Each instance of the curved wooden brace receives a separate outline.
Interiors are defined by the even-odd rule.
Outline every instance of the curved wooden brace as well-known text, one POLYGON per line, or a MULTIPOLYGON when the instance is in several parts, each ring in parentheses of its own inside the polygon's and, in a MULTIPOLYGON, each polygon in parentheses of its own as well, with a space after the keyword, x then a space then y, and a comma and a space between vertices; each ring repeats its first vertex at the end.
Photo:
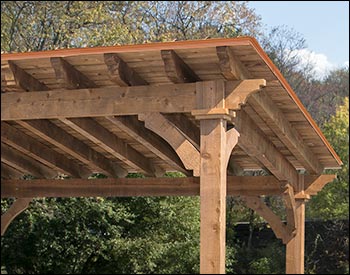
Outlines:
POLYGON ((237 145, 239 136, 241 135, 239 133, 234 127, 226 132, 226 154, 225 159, 227 168, 228 164, 233 148, 237 145))
POLYGON ((295 235, 295 233, 290 231, 288 228, 281 220, 260 198, 261 197, 253 196, 242 196, 241 198, 247 207, 253 210, 259 215, 269 224, 277 238, 281 239, 284 244, 288 243, 291 238, 295 235))
POLYGON ((145 127, 157 134, 170 144, 170 145, 175 151, 183 163, 186 169, 193 170, 193 176, 200 176, 200 154, 196 147, 192 143, 165 117, 159 113, 148 113, 146 114, 139 115, 139 120, 144 121, 145 123, 145 127))
POLYGON ((286 184, 286 188, 284 192, 283 193, 283 198, 285 203, 286 209, 287 229, 290 234, 294 236, 296 233, 296 226, 297 226, 296 222, 297 218, 296 211, 296 206, 294 192, 293 188, 290 184, 286 184))
POLYGON ((29 204, 32 200, 32 198, 19 198, 14 201, 14 202, 10 207, 5 213, 1 215, 1 236, 3 236, 11 222, 21 213, 26 209, 28 208, 29 204))

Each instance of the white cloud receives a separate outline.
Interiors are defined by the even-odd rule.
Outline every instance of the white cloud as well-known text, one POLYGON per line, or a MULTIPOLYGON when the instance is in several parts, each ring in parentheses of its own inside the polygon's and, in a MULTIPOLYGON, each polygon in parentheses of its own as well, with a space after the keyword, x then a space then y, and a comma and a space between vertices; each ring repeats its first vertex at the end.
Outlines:
POLYGON ((306 66, 309 64, 313 67, 312 71, 312 75, 317 79, 321 79, 326 76, 329 71, 335 69, 337 66, 328 60, 328 58, 325 54, 319 53, 317 53, 308 49, 302 49, 300 50, 294 50, 293 53, 295 53, 300 57, 301 67, 306 66))
POLYGON ((343 65, 346 67, 349 67, 349 61, 345 61, 343 65))

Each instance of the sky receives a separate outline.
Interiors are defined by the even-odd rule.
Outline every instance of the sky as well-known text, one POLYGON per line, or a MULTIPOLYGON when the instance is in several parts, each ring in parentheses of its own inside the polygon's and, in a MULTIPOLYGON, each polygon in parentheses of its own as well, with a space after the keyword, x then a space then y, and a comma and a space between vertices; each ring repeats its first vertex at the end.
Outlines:
POLYGON ((256 13, 261 16, 266 31, 274 26, 282 25, 286 25, 292 28, 306 39, 307 49, 299 52, 301 56, 311 59, 316 67, 315 72, 321 75, 332 69, 346 65, 349 66, 349 2, 345 1, 249 1, 249 7, 254 8, 256 13))

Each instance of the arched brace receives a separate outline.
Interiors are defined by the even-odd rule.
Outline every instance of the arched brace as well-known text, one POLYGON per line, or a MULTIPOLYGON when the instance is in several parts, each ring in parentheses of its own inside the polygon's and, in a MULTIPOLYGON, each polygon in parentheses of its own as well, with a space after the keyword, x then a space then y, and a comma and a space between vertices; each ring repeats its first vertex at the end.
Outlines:
MULTIPOLYGON (((295 230, 291 231, 289 227, 282 222, 281 218, 274 213, 261 199, 260 197, 254 196, 242 196, 241 198, 247 207, 253 210, 265 220, 270 226, 277 238, 281 239, 284 244, 288 243, 290 239, 294 237, 296 233, 295 230)), ((288 218, 287 221, 288 224, 288 218)))
POLYGON ((294 192, 293 188, 290 184, 286 184, 285 186, 285 190, 283 193, 283 198, 285 203, 286 209, 287 229, 287 230, 289 234, 294 236, 296 233, 297 224, 296 223, 297 218, 296 211, 296 206, 294 192))
POLYGON ((226 131, 226 156, 225 154, 226 168, 227 168, 230 157, 233 150, 236 145, 237 145, 240 134, 239 133, 235 128, 231 128, 230 130, 226 131))
POLYGON ((20 199, 16 199, 10 207, 5 213, 1 215, 1 236, 3 236, 11 222, 21 213, 26 209, 27 209, 29 205, 32 200, 32 198, 18 198, 20 199))
POLYGON ((183 163, 186 169, 193 170, 193 176, 200 176, 200 154, 197 148, 182 134, 180 130, 175 127, 166 117, 159 113, 148 113, 146 114, 139 115, 139 120, 144 121, 145 127, 152 131, 164 139, 175 151, 183 163))

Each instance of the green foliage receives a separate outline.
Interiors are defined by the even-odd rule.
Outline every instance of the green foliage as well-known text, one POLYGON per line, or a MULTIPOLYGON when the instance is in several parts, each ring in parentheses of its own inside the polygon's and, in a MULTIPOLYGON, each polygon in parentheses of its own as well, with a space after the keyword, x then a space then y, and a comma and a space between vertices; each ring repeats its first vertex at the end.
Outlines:
POLYGON ((2 263, 9 273, 29 273, 78 274, 99 274, 162 273, 170 274, 179 273, 198 273, 199 261, 199 201, 195 198, 172 197, 172 198, 156 197, 158 198, 123 198, 119 199, 95 198, 49 199, 35 201, 28 210, 21 214, 10 226, 2 240, 2 263))
POLYGON ((260 18, 248 7, 247 2, 229 1, 99 1, 1 1, 1 47, 2 51, 11 52, 55 49, 62 48, 100 46, 123 44, 145 43, 153 41, 165 41, 195 39, 210 37, 231 37, 248 34, 257 36, 259 34, 260 18))
POLYGON ((344 104, 338 107, 336 114, 324 125, 324 131, 325 135, 343 162, 343 167, 338 171, 331 171, 332 173, 336 172, 337 178, 333 183, 329 183, 317 196, 313 197, 309 204, 307 206, 307 216, 311 218, 336 219, 349 218, 349 99, 348 97, 344 99, 344 104))

